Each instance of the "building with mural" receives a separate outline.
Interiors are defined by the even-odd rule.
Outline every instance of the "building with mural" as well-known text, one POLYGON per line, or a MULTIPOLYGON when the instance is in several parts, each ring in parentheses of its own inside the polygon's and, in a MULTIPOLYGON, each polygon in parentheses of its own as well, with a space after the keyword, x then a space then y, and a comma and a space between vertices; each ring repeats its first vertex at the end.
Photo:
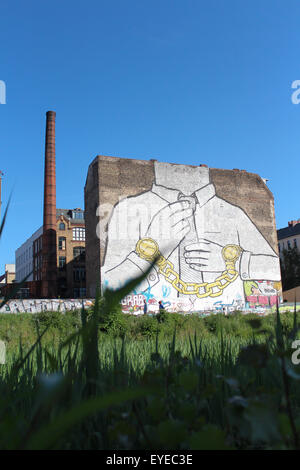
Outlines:
POLYGON ((116 289, 124 285, 128 280, 147 272, 154 262, 152 268, 142 283, 122 302, 124 311, 140 308, 146 299, 150 310, 157 310, 160 299, 166 308, 173 311, 201 311, 230 305, 236 308, 261 306, 272 307, 281 293, 281 283, 275 222, 273 196, 262 178, 256 174, 237 169, 231 170, 209 168, 203 164, 196 166, 102 156, 97 156, 89 166, 85 188, 87 295, 94 296, 98 283, 104 291, 106 287, 116 289))

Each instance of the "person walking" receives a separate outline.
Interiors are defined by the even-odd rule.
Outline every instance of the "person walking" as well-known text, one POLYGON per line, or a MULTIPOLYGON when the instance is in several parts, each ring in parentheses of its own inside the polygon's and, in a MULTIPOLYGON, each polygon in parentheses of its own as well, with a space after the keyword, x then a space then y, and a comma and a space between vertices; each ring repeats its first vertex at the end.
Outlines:
POLYGON ((144 315, 148 314, 147 313, 147 302, 148 301, 144 300, 144 305, 143 307, 144 315))
POLYGON ((159 301, 159 311, 157 317, 157 318, 160 324, 161 323, 165 321, 165 316, 166 312, 162 301, 159 301))

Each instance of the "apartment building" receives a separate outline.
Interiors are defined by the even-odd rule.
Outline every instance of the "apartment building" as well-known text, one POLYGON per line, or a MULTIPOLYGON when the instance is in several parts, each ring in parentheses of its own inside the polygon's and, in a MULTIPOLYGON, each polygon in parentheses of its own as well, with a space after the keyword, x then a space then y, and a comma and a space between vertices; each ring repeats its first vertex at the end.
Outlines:
POLYGON ((278 246, 279 253, 282 258, 283 250, 289 250, 293 248, 300 250, 300 219, 297 220, 293 220, 288 222, 288 226, 284 228, 277 230, 278 246))
MULTIPOLYGON (((84 211, 79 208, 73 209, 56 209, 56 284, 55 289, 58 297, 65 298, 81 298, 86 296, 85 255, 85 228, 84 211)), ((41 284, 43 280, 43 227, 40 227, 33 235, 16 250, 16 281, 20 282, 28 275, 26 285, 32 296, 41 297, 41 284)))

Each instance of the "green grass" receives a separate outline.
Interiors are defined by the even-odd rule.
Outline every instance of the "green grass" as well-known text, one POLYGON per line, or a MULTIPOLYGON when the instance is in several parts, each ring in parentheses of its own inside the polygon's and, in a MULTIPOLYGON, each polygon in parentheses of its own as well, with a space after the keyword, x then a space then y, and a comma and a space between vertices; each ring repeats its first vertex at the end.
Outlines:
POLYGON ((298 319, 292 314, 259 318, 237 314, 227 318, 220 315, 204 318, 182 317, 168 313, 161 322, 154 318, 124 317, 117 323, 118 309, 114 309, 114 325, 107 322, 108 315, 101 304, 90 313, 51 314, 33 315, 3 315, 0 319, 0 336, 7 341, 7 364, 0 369, 0 413, 2 417, 0 428, 0 448, 81 449, 202 449, 210 448, 257 449, 265 448, 279 449, 297 448, 300 423, 299 367, 291 365, 290 336, 298 319), (35 341, 35 348, 26 356, 30 347, 35 341))
MULTIPOLYGON (((0 315, 0 338, 5 341, 7 348, 7 363, 0 366, 0 449, 95 449, 116 450, 123 449, 176 450, 213 449, 299 449, 300 415, 300 366, 291 364, 292 343, 299 335, 299 313, 276 314, 263 318, 235 314, 227 318, 220 315, 203 318, 162 313, 156 317, 127 317, 120 312, 120 300, 135 288, 150 271, 115 292, 107 291, 102 299, 97 296, 94 307, 88 311, 61 314, 57 312, 29 315, 0 315)), ((6 209, 0 229, 1 235, 7 213, 6 209)))

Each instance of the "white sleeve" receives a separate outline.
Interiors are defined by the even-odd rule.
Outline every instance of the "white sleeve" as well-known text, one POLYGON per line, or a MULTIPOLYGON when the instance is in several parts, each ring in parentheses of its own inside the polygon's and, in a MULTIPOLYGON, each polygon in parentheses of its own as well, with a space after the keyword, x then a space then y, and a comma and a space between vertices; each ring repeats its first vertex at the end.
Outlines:
MULTIPOLYGON (((128 212, 125 207, 125 202, 122 201, 114 208, 113 213, 108 225, 108 229, 107 242, 104 265, 102 269, 102 284, 112 289, 120 288, 128 281, 137 277, 146 271, 150 267, 150 263, 139 257, 135 251, 136 244, 140 238, 140 217, 128 217, 128 212)), ((139 286, 140 290, 145 290, 158 282, 158 277, 154 268, 144 281, 139 286)))
POLYGON ((243 250, 240 261, 240 273, 242 280, 248 280, 252 279, 261 280, 267 280, 280 281, 281 277, 280 272, 280 266, 279 259, 277 255, 270 245, 245 213, 241 210, 238 217, 239 223, 237 229, 240 245, 243 250))

